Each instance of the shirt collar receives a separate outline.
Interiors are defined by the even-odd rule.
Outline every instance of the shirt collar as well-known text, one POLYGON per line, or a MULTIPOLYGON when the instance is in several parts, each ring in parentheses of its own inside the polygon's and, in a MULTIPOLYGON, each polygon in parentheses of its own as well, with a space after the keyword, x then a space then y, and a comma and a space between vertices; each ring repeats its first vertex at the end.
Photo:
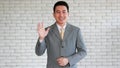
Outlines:
MULTIPOLYGON (((57 23, 55 24, 57 25, 59 32, 62 27, 58 24, 57 23)), ((64 31, 66 27, 66 22, 65 25, 63 27, 64 31)))

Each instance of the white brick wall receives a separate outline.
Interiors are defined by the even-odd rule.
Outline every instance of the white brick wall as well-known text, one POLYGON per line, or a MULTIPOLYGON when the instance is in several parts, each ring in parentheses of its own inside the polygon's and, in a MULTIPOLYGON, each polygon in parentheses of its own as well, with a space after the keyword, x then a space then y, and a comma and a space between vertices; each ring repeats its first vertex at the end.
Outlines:
MULTIPOLYGON (((38 21, 39 22, 44 22, 46 26, 50 25, 54 23, 54 19, 52 16, 52 11, 54 3, 58 0, 0 0, 0 68, 45 68, 46 62, 46 53, 42 56, 36 56, 34 50, 35 52, 35 43, 36 45, 38 35, 36 30, 38 21)), ((79 62, 78 64, 78 68, 120 68, 120 0, 64 0, 69 3, 70 7, 70 13, 69 22, 72 24, 81 28, 82 32, 84 38, 88 53, 87 57, 79 62)))

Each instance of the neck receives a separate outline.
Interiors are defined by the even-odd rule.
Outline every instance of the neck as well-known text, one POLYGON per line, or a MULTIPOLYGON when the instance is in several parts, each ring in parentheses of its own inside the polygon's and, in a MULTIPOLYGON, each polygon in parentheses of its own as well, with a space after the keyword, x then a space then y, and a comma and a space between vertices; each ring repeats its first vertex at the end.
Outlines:
POLYGON ((64 27, 66 23, 61 23, 63 24, 57 23, 59 26, 63 28, 64 27))

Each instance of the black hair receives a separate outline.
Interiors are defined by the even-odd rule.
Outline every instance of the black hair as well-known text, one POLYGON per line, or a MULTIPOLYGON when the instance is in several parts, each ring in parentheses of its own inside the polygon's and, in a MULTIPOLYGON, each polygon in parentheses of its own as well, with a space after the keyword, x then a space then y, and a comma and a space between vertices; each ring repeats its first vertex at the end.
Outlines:
POLYGON ((61 5, 66 7, 68 12, 69 12, 69 8, 68 4, 64 1, 59 1, 55 3, 53 9, 54 13, 55 12, 55 8, 58 6, 62 6, 61 5))

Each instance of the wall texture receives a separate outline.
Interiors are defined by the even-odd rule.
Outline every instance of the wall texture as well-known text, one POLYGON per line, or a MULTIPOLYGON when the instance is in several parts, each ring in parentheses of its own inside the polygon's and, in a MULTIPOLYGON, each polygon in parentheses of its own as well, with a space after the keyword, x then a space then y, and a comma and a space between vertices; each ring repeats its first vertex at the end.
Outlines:
MULTIPOLYGON (((43 56, 37 56, 35 53, 35 47, 37 40, 38 36, 37 31, 36 32, 38 22, 44 22, 44 23, 46 27, 54 23, 55 21, 52 15, 53 11, 52 10, 54 3, 58 0, 0 0, 0 68, 45 68, 47 55, 46 56, 46 52, 43 56)), ((69 4, 70 8, 70 12, 69 23, 70 23, 81 28, 83 37, 84 38, 88 53, 87 57, 79 62, 78 64, 78 68, 120 68, 120 0, 66 0, 69 4)))

